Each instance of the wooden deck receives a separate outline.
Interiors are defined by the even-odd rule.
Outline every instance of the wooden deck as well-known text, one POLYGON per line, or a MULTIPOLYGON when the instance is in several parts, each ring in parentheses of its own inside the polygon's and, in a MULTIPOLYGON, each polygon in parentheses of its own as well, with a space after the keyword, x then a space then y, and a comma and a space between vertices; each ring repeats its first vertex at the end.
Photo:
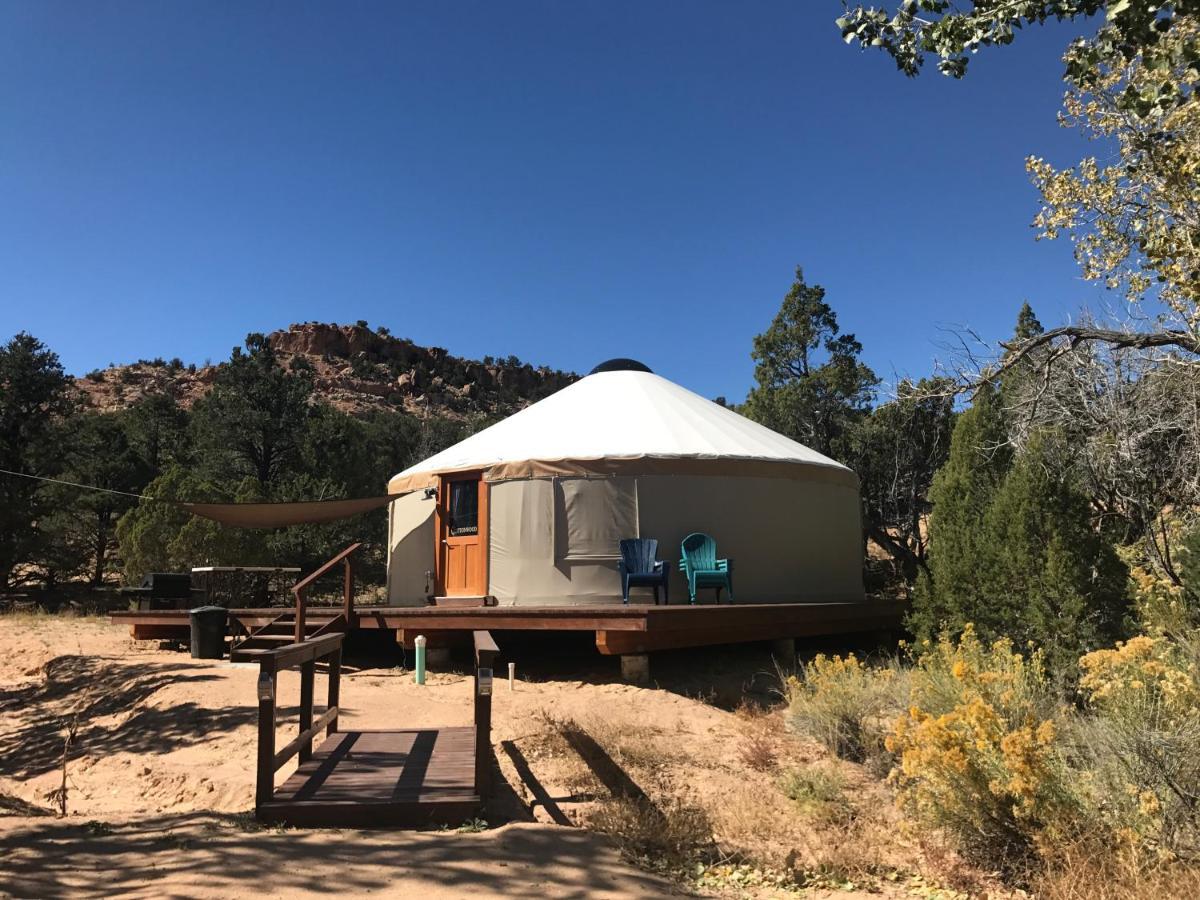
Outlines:
POLYGON ((300 826, 394 826, 459 825, 476 815, 482 801, 475 789, 475 730, 470 727, 388 731, 350 731, 333 733, 274 793, 272 800, 259 805, 258 814, 262 820, 300 826))
MULTIPOLYGON (((905 608, 900 600, 843 603, 809 603, 692 605, 611 605, 556 607, 505 606, 481 607, 381 607, 357 606, 351 614, 349 629, 391 629, 406 644, 418 633, 431 637, 466 638, 473 630, 506 631, 593 631, 599 652, 612 655, 639 654, 657 650, 742 642, 898 630, 905 608)), ((112 622, 130 625, 133 637, 141 639, 184 639, 188 631, 188 613, 182 610, 112 612, 112 622)), ((248 630, 267 624, 287 608, 230 610, 230 616, 248 630)), ((306 620, 313 624, 329 621, 345 611, 340 607, 308 607, 306 620)))

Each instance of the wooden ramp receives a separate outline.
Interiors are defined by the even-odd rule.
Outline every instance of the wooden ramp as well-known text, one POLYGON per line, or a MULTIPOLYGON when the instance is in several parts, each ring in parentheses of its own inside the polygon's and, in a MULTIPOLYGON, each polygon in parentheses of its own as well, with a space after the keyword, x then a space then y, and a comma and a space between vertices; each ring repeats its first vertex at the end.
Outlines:
POLYGON ((301 826, 396 826, 457 825, 472 818, 482 803, 475 786, 475 728, 474 727, 385 731, 349 731, 333 733, 274 793, 272 800, 259 805, 258 814, 262 820, 301 826))
POLYGON ((273 649, 261 648, 242 651, 246 658, 259 663, 256 814, 262 821, 308 827, 341 827, 457 825, 478 815, 489 791, 493 758, 491 742, 491 700, 494 662, 499 651, 489 633, 481 631, 475 633, 474 726, 437 729, 340 730, 340 674, 344 632, 321 635, 273 649), (299 734, 281 749, 276 749, 278 673, 295 667, 300 670, 299 734), (326 710, 316 717, 314 707, 316 664, 323 663, 328 676, 326 710), (282 785, 275 786, 275 773, 297 755, 300 766, 282 785))

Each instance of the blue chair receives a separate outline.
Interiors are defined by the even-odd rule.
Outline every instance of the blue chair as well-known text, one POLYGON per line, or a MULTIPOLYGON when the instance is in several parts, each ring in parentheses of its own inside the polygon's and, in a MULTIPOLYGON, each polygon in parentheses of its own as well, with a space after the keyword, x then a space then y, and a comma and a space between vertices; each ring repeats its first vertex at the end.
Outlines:
POLYGON ((696 603, 697 590, 702 587, 711 587, 716 589, 716 602, 719 603, 722 588, 727 591, 730 604, 734 601, 732 583, 732 559, 720 559, 716 557, 716 542, 711 536, 701 533, 689 534, 682 542, 681 547, 682 558, 678 566, 687 579, 691 605, 696 603))
POLYGON ((669 569, 666 563, 657 560, 657 539, 623 539, 619 543, 621 557, 619 568, 621 577, 623 602, 627 605, 629 601, 629 592, 631 587, 652 587, 654 591, 655 605, 659 602, 659 586, 663 592, 663 602, 669 605, 668 592, 669 569))

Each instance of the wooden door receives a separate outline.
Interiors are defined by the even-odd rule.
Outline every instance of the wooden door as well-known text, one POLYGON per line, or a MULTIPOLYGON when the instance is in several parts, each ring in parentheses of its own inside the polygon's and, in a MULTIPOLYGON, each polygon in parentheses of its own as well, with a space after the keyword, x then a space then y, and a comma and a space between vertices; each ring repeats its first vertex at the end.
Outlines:
POLYGON ((460 596, 481 597, 487 594, 488 511, 487 506, 487 487, 479 472, 442 477, 438 493, 437 564, 437 592, 439 596, 460 596))

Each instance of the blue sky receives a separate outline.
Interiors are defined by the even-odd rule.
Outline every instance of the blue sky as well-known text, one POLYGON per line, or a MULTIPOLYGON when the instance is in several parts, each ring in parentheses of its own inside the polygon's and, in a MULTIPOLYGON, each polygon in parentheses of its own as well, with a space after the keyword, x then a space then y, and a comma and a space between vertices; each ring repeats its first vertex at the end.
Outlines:
POLYGON ((508 355, 579 372, 610 356, 631 355, 702 394, 740 400, 752 383, 751 340, 773 317, 798 265, 826 290, 843 326, 863 341, 866 361, 882 375, 928 373, 951 327, 968 324, 990 339, 1007 336, 1025 298, 1048 324, 1072 314, 1097 294, 1080 281, 1067 242, 1034 242, 1035 195, 1022 166, 1029 152, 1066 164, 1089 152, 1087 143, 1057 126, 1062 50, 1088 23, 1029 30, 1013 46, 979 56, 961 83, 929 71, 909 81, 884 56, 845 47, 833 23, 842 6, 836 0, 475 3, 70 3, 0 0, 0 339, 26 329, 56 349, 72 373, 143 357, 223 360, 246 333, 309 320, 369 323, 464 356, 508 355))

